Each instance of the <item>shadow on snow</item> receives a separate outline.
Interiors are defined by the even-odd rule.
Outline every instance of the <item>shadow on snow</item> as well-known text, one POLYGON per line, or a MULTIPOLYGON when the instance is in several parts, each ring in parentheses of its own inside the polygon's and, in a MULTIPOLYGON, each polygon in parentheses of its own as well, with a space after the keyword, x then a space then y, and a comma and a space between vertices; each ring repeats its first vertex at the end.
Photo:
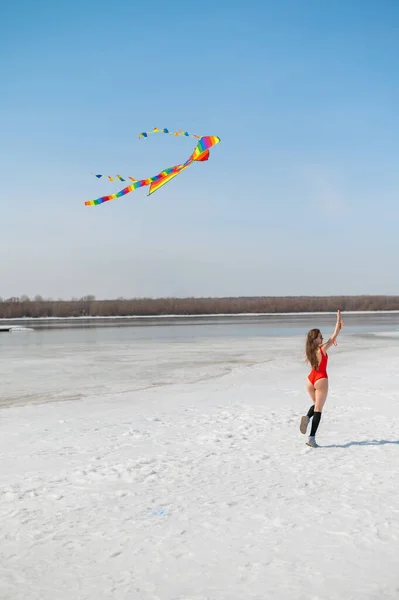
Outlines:
POLYGON ((391 444, 392 445, 399 445, 399 440, 367 440, 365 441, 354 441, 348 442, 344 444, 339 444, 323 445, 319 448, 347 448, 353 446, 379 446, 391 444))

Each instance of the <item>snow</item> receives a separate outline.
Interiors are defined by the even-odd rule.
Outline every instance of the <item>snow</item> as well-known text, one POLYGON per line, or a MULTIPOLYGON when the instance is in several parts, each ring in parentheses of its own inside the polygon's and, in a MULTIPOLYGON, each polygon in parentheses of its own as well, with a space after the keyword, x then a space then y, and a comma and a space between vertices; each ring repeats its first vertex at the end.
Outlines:
POLYGON ((317 437, 320 449, 307 448, 298 423, 311 404, 305 390, 306 367, 301 336, 179 342, 103 343, 89 347, 78 344, 13 345, 2 351, 1 370, 2 385, 0 421, 0 597, 4 600, 256 600, 391 600, 399 598, 399 578, 396 571, 399 530, 399 503, 397 489, 399 457, 399 410, 397 405, 399 381, 399 337, 379 335, 344 335, 329 353, 330 392, 317 437))

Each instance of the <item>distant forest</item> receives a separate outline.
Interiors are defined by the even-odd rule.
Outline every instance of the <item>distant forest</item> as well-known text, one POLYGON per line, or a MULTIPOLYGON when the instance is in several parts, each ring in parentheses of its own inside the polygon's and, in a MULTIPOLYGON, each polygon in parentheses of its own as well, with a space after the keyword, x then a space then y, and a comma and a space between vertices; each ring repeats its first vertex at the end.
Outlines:
POLYGON ((349 311, 399 310, 399 296, 345 296, 311 297, 303 296, 281 297, 266 296, 254 297, 194 298, 141 298, 129 299, 119 298, 112 300, 96 300, 94 296, 88 295, 81 298, 74 298, 70 300, 60 300, 44 299, 40 296, 35 296, 32 300, 28 296, 14 297, 6 299, 0 298, 0 319, 23 318, 54 317, 64 318, 69 317, 143 316, 223 314, 254 313, 332 312, 338 309, 344 312, 349 311))

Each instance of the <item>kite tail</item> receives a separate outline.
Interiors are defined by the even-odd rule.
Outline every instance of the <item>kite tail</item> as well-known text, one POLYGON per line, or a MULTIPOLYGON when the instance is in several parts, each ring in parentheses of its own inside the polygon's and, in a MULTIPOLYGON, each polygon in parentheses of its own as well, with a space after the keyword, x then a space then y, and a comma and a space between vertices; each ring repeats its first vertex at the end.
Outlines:
POLYGON ((164 129, 160 129, 156 127, 151 131, 149 132, 143 132, 139 134, 139 139, 142 138, 147 138, 149 134, 158 133, 162 133, 172 135, 176 137, 180 136, 191 137, 195 138, 196 139, 202 139, 197 135, 191 134, 182 130, 179 130, 175 132, 172 132, 165 128, 164 129))

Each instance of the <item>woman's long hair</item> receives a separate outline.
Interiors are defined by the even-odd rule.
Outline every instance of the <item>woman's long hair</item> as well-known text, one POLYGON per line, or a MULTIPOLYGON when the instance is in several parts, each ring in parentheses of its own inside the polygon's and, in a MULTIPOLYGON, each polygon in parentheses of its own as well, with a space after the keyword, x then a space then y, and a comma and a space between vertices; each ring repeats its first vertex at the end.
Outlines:
POLYGON ((316 370, 318 370, 319 364, 317 353, 318 347, 315 345, 315 341, 320 334, 320 329, 313 329, 308 332, 306 340, 306 346, 305 350, 306 354, 306 361, 316 370))

